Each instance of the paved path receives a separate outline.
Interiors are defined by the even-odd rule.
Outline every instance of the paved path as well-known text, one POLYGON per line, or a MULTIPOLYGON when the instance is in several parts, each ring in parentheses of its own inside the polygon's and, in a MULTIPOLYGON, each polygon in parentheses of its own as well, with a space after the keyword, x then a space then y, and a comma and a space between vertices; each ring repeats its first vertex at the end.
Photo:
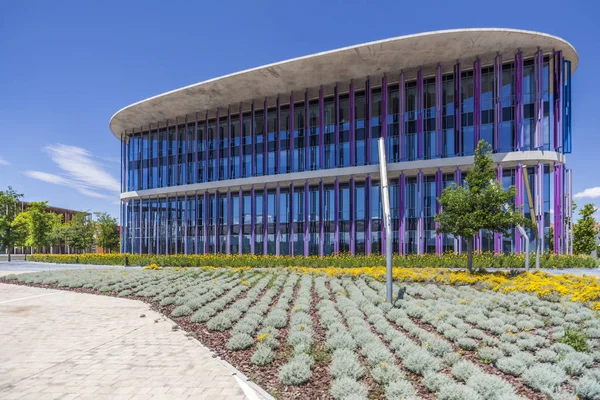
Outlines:
POLYGON ((245 396, 231 370, 196 341, 185 336, 184 331, 173 331, 173 324, 142 302, 102 296, 5 284, 0 284, 0 400, 17 399, 202 399, 231 400, 256 399, 254 391, 245 396))

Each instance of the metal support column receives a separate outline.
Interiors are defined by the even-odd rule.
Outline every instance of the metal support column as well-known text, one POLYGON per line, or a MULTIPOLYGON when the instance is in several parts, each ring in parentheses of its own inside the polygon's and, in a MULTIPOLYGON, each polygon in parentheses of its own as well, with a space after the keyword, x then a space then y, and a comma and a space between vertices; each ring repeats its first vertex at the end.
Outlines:
POLYGON ((544 129, 543 122, 543 107, 544 107, 542 95, 543 89, 543 70, 544 66, 542 49, 538 48, 534 58, 535 96, 534 110, 535 114, 535 133, 534 148, 537 149, 544 147, 543 133, 544 129))
POLYGON ((268 192, 266 183, 263 190, 263 254, 266 255, 268 254, 268 229, 269 225, 268 212, 268 192))
MULTIPOLYGON (((226 216, 225 223, 227 228, 226 241, 226 247, 225 254, 230 254, 231 242, 232 218, 232 212, 233 210, 231 198, 231 189, 229 188, 227 189, 226 202, 227 202, 226 207, 226 216)), ((228 147, 231 148, 231 146, 228 147)))
POLYGON ((417 210, 418 214, 417 233, 417 254, 424 254, 424 242, 425 238, 424 233, 424 177, 423 173, 420 169, 417 175, 417 210))
POLYGON ((340 159, 339 124, 339 96, 338 85, 336 82, 334 89, 334 132, 335 140, 334 163, 334 169, 341 165, 340 159))
POLYGON ((238 252, 239 254, 243 254, 242 245, 243 247, 243 239, 244 235, 243 232, 244 218, 243 209, 244 211, 243 204, 243 192, 241 187, 240 186, 238 194, 239 198, 238 202, 239 206, 239 212, 238 216, 239 222, 238 245, 238 252))
POLYGON ((365 158, 367 166, 372 163, 371 156, 371 119, 371 88, 370 79, 368 78, 365 83, 365 102, 366 106, 365 121, 365 130, 366 156, 365 158))
POLYGON ((309 224, 309 187, 308 180, 306 180, 304 186, 304 244, 304 256, 309 256, 309 239, 310 235, 309 224))
POLYGON ((406 138, 405 121, 404 123, 406 108, 406 100, 405 77, 404 72, 401 72, 399 80, 399 139, 399 148, 400 160, 404 161, 406 158, 406 138))
POLYGON ((289 251, 287 252, 291 255, 294 255, 294 235, 295 231, 294 226, 294 183, 292 181, 289 188, 289 214, 287 215, 289 227, 288 232, 288 247, 289 251))
POLYGON ((250 237, 251 235, 250 244, 251 254, 255 254, 255 212, 256 208, 255 189, 253 184, 251 187, 251 222, 250 237))
POLYGON ((502 125, 502 114, 503 110, 502 105, 502 99, 501 95, 503 82, 502 81, 503 72, 502 57, 499 53, 494 60, 494 135, 493 152, 498 152, 502 147, 501 139, 502 139, 501 131, 502 125))
POLYGON ((417 159, 424 159, 424 89, 423 72, 420 66, 417 72, 417 159))
MULTIPOLYGON (((503 251, 503 245, 502 247, 503 239, 502 234, 495 232, 494 235, 494 252, 497 253, 502 253, 503 251)), ((498 164, 497 169, 497 179, 501 186, 502 184, 503 169, 502 165, 498 164)))
POLYGON ((523 112, 523 53, 519 50, 515 57, 514 80, 514 108, 515 106, 514 112, 515 118, 514 122, 515 130, 515 149, 518 151, 523 147, 524 141, 523 112))
POLYGON ((349 91, 350 113, 350 126, 349 133, 350 139, 349 137, 350 147, 350 166, 356 166, 356 155, 355 132, 355 101, 354 86, 353 81, 350 82, 349 91))
POLYGON ((321 86, 319 90, 319 152, 320 158, 319 156, 320 169, 325 169, 324 154, 324 96, 323 87, 321 86))
POLYGON ((275 249, 276 256, 280 256, 280 242, 281 238, 280 229, 280 212, 281 214, 280 205, 280 185, 278 182, 276 187, 275 202, 275 236, 276 240, 275 249))
MULTIPOLYGON (((460 237, 455 237, 454 240, 455 253, 459 254, 462 253, 462 238, 460 237)), ((461 170, 458 166, 455 172, 454 182, 455 181, 456 186, 461 186, 462 184, 462 172, 461 170)))
POLYGON ((288 170, 291 172, 297 172, 299 168, 294 168, 295 162, 294 164, 295 158, 295 147, 294 140, 295 136, 294 119, 294 97, 293 92, 290 94, 289 115, 289 125, 288 127, 289 145, 288 170))
POLYGON ((371 177, 367 176, 365 179, 365 223, 366 227, 365 238, 365 251, 366 255, 371 254, 371 236, 372 230, 370 210, 371 208, 371 177))
POLYGON ((355 233, 356 232, 355 227, 355 181, 353 176, 351 175, 349 184, 350 200, 349 211, 350 209, 350 254, 355 255, 355 233))
POLYGON ((199 215, 200 213, 198 199, 198 191, 196 191, 195 194, 195 202, 194 206, 195 212, 194 218, 195 216, 194 227, 195 225, 195 230, 194 237, 195 235, 194 244, 194 254, 198 254, 199 252, 198 239, 198 224, 200 220, 199 215))
POLYGON ((474 100, 474 113, 473 117, 474 133, 474 139, 473 150, 476 148, 478 143, 481 138, 481 62, 478 56, 473 65, 474 100))
MULTIPOLYGON (((442 86, 443 79, 442 72, 442 68, 439 63, 436 68, 435 82, 436 90, 436 112, 435 116, 436 124, 436 140, 435 138, 436 147, 435 145, 436 150, 435 157, 442 157, 443 149, 443 140, 442 119, 443 97, 443 84, 442 86)), ((403 119, 400 119, 400 120, 402 124, 403 119)))
POLYGON ((335 254, 339 253, 339 180, 337 176, 334 183, 334 252, 335 254))
POLYGON ((399 178, 399 250, 399 254, 403 255, 406 253, 405 248, 405 233, 406 229, 405 203, 406 181, 406 177, 404 172, 402 172, 399 178))
MULTIPOLYGON (((436 173, 435 177, 436 193, 436 216, 441 212, 441 205, 438 199, 441 197, 442 189, 442 172, 439 167, 436 173)), ((443 234, 436 233, 435 240, 436 250, 436 254, 441 255, 443 252, 443 234)), ((435 225, 436 230, 439 228, 439 224, 436 220, 435 225)))
MULTIPOLYGON (((523 174, 522 169, 523 169, 523 165, 519 163, 516 168, 515 173, 515 189, 516 187, 515 204, 516 210, 522 213, 523 212, 524 190, 523 174)), ((521 252, 521 234, 518 229, 515 229, 515 252, 517 253, 521 252)))
POLYGON ((319 255, 322 256, 324 255, 324 200, 323 202, 324 196, 324 184, 322 178, 319 183, 319 202, 318 200, 319 208, 319 230, 320 234, 319 247, 319 255))
POLYGON ((461 102, 462 85, 461 84, 461 66, 460 61, 457 60, 457 62, 454 67, 454 124, 455 122, 454 131, 455 138, 454 143, 454 153, 457 155, 462 155, 462 125, 461 102))

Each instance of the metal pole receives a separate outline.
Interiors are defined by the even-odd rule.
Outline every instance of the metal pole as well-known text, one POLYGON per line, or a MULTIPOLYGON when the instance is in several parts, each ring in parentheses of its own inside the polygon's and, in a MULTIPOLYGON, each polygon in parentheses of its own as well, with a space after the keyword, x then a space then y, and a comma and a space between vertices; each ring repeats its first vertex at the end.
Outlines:
POLYGON ((383 216, 386 239, 386 300, 391 303, 392 299, 392 242, 393 244, 392 235, 389 193, 386 161, 385 152, 385 141, 383 137, 378 138, 380 172, 381 197, 382 201, 383 216))

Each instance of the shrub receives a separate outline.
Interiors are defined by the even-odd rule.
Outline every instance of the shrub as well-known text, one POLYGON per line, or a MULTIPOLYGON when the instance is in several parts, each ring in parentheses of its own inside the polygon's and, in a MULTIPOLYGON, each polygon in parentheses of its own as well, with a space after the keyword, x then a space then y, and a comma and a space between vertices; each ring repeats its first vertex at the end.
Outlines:
POLYGON ((467 382, 467 386, 473 389, 482 396, 483 399, 499 399, 504 397, 502 396, 507 396, 514 395, 514 391, 511 384, 507 382, 498 376, 482 373, 475 374, 470 377, 467 382))
POLYGON ((118 295, 118 297, 127 297, 131 295, 133 293, 132 290, 125 290, 121 291, 118 295))
POLYGON ((173 304, 175 302, 175 298, 173 297, 165 297, 160 301, 160 305, 163 306, 165 306, 173 304))
POLYGON ((466 360, 464 360, 457 363, 453 366, 451 370, 456 379, 466 382, 470 377, 476 374, 481 374, 482 372, 476 364, 466 360))
POLYGON ((232 326, 232 322, 230 318, 223 313, 218 315, 208 320, 206 327, 210 330, 217 331, 224 331, 228 329, 232 326))
POLYGON ((269 346, 264 345, 260 343, 251 358, 251 362, 256 365, 260 366, 264 366, 269 364, 273 362, 274 358, 274 353, 269 346))
POLYGON ((537 350, 536 357, 539 362, 544 362, 551 363, 556 361, 558 357, 557 353, 549 349, 542 349, 538 351, 537 350))
POLYGON ((415 350, 410 352, 407 357, 404 358, 403 361, 405 368, 410 371, 421 375, 430 370, 436 371, 440 368, 439 361, 427 351, 421 348, 417 347, 415 350))
POLYGON ((296 386, 301 385, 307 382, 310 378, 312 374, 311 369, 311 365, 306 359, 293 357, 291 361, 286 364, 282 366, 279 372, 279 378, 280 382, 284 385, 292 385, 296 386))
POLYGON ((456 342, 459 347, 465 350, 475 350, 477 347, 477 343, 475 340, 465 337, 460 337, 456 342))
POLYGON ((367 387, 353 379, 348 377, 340 377, 342 378, 334 379, 330 388, 330 393, 332 397, 336 400, 346 400, 350 399, 355 400, 366 400, 368 396, 368 391, 367 387))
POLYGON ((352 350, 346 349, 338 349, 333 353, 330 366, 329 367, 329 372, 333 378, 349 377, 355 380, 361 378, 364 374, 364 369, 357 356, 352 350))
POLYGON ((570 346, 576 351, 586 353, 590 351, 589 346, 586 335, 582 330, 578 329, 566 329, 563 337, 557 340, 558 343, 562 343, 570 346))
POLYGON ((481 396, 477 392, 471 388, 461 384, 453 383, 452 384, 444 385, 441 387, 437 395, 437 400, 481 400, 481 396))
POLYGON ((584 376, 578 380, 575 384, 575 391, 577 395, 581 398, 585 400, 600 400, 600 384, 597 380, 593 378, 588 376, 584 376))
POLYGON ((255 340, 249 334, 243 333, 232 334, 227 343, 226 346, 229 350, 242 350, 251 347, 255 340))
POLYGON ((546 393, 551 392, 555 392, 559 387, 567 378, 567 377, 564 371, 558 367, 552 365, 538 364, 527 369, 522 375, 523 381, 529 386, 536 390, 546 393))
POLYGON ((398 367, 394 365, 383 362, 371 369, 371 374, 374 380, 381 385, 386 385, 391 382, 400 380, 404 377, 402 373, 398 367))
POLYGON ((490 347, 483 347, 478 350, 477 354, 478 358, 482 360, 485 363, 492 363, 496 362, 499 358, 503 357, 503 352, 500 350, 496 348, 490 347))
POLYGON ((506 358, 501 358, 497 360, 496 365, 497 368, 508 375, 519 376, 526 370, 526 366, 524 362, 518 358, 510 357, 504 357, 506 358))
POLYGON ((418 399, 417 392, 411 383, 407 381, 403 380, 397 380, 389 383, 385 391, 386 399, 393 400, 414 400, 418 399))
POLYGON ((350 349, 352 350, 356 348, 356 345, 353 338, 348 332, 344 331, 338 331, 328 335, 325 345, 326 349, 331 350, 329 351, 334 351, 338 349, 350 349))
POLYGON ((450 385, 454 383, 453 379, 448 376, 448 375, 441 373, 430 371, 425 374, 423 380, 423 384, 429 391, 434 392, 439 392, 440 388, 446 385, 450 385))
POLYGON ((171 312, 171 316, 176 317, 180 317, 189 315, 193 312, 188 306, 184 305, 181 305, 177 307, 171 312))
POLYGON ((573 352, 566 355, 559 361, 558 366, 562 367, 569 375, 575 375, 577 376, 583 374, 587 368, 591 367, 593 363, 593 357, 587 354, 577 352, 573 352))

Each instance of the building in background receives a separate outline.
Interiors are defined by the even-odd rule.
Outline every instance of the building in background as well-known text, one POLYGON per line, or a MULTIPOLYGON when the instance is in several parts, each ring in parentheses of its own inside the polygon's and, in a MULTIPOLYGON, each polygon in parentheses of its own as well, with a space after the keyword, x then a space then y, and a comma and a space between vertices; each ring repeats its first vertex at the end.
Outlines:
MULTIPOLYGON (((491 143, 501 183, 518 187, 515 202, 529 217, 533 212, 545 249, 561 253, 569 250, 569 230, 564 221, 571 213, 571 170, 566 167, 566 154, 571 153, 571 77, 579 60, 575 49, 565 40, 541 33, 508 29, 461 29, 404 36, 293 59, 221 77, 162 94, 131 105, 117 112, 110 121, 111 132, 122 142, 122 251, 136 253, 232 253, 322 255, 343 252, 365 254, 384 252, 386 240, 392 240, 394 251, 402 254, 463 251, 461 239, 435 233, 436 199, 447 184, 462 183, 473 161, 472 155, 479 138, 491 143), (380 196, 377 141, 382 136, 386 142, 393 225, 393 237, 384 236, 380 196), (524 179, 529 180, 533 207, 529 206, 524 179)), ((507 237, 482 231, 475 242, 476 250, 517 253, 525 249, 521 235, 515 229, 507 237)))

